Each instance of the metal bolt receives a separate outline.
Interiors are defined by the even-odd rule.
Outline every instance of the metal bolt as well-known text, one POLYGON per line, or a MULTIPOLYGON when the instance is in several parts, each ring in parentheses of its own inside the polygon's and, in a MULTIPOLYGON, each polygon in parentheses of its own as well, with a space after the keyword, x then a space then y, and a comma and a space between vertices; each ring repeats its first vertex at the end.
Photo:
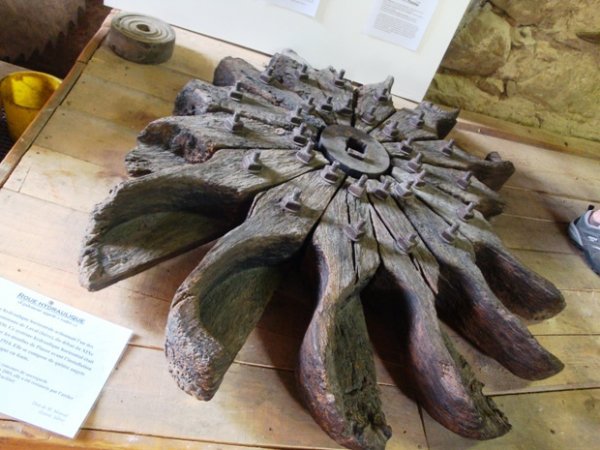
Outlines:
POLYGON ((397 122, 399 121, 389 121, 385 126, 383 130, 383 133, 390 138, 395 139, 399 136, 400 132, 398 128, 399 123, 397 122))
POLYGON ((388 88, 386 87, 382 87, 379 91, 377 95, 377 100, 382 103, 385 102, 389 101, 389 95, 388 88))
POLYGON ((374 106, 367 111, 362 113, 360 117, 361 120, 366 123, 370 125, 374 123, 376 119, 375 115, 376 113, 377 108, 374 106))
POLYGON ((333 111, 333 98, 332 96, 328 96, 326 99, 325 103, 321 104, 319 108, 323 111, 329 112, 333 111))
POLYGON ((451 157, 453 153, 453 147, 455 142, 454 139, 451 139, 441 150, 442 153, 447 157, 451 157))
POLYGON ((457 211, 457 215, 461 220, 466 222, 467 221, 473 218, 474 216, 473 212, 477 204, 473 202, 469 202, 466 206, 462 207, 460 207, 457 211))
POLYGON ((300 199, 301 192, 300 189, 296 188, 289 194, 284 197, 281 201, 281 205, 283 209, 291 213, 297 214, 301 210, 302 206, 300 199))
POLYGON ((303 107, 309 114, 313 112, 315 108, 314 101, 314 97, 310 96, 306 101, 303 106, 303 107))
POLYGON ((385 200, 389 195, 390 193, 391 181, 389 178, 385 178, 377 187, 375 187, 371 193, 377 198, 381 200, 385 200))
POLYGON ((234 86, 229 92, 228 96, 233 100, 237 102, 241 102, 243 99, 243 94, 241 90, 241 82, 238 81, 234 86))
POLYGON ((264 82, 268 84, 270 84, 273 80, 273 72, 274 72, 272 67, 267 67, 260 75, 260 79, 264 82))
POLYGON ((244 128, 244 124, 241 120, 241 116, 239 112, 234 112, 232 117, 231 118, 228 122, 229 129, 234 133, 240 132, 244 128))
POLYGON ((403 140, 400 144, 400 148, 398 149, 403 155, 404 156, 408 156, 412 154, 414 150, 412 146, 413 138, 407 138, 409 139, 403 140))
POLYGON ((426 183, 425 177, 427 174, 426 170, 422 169, 419 173, 417 173, 413 180, 413 185, 417 187, 421 187, 425 185, 426 183))
POLYGON ((402 252, 406 254, 412 253, 418 242, 418 237, 416 233, 411 233, 408 237, 404 238, 405 237, 400 237, 395 240, 395 244, 398 249, 402 252))
POLYGON ((341 116, 352 116, 353 112, 353 102, 352 98, 349 98, 346 103, 338 112, 341 116))
POLYGON ((345 79, 344 78, 345 74, 345 70, 343 69, 341 69, 334 80, 334 84, 339 87, 344 87, 346 83, 345 79))
POLYGON ((348 238, 354 242, 359 241, 365 233, 366 229, 366 221, 364 218, 360 218, 355 224, 349 224, 344 227, 344 231, 348 238))
POLYGON ((289 121, 294 125, 299 125, 303 122, 302 113, 302 107, 297 107, 296 110, 291 112, 289 116, 289 121))
POLYGON ((338 173, 339 163, 338 161, 334 161, 331 165, 327 165, 321 170, 320 174, 323 179, 330 184, 336 184, 340 178, 340 174, 338 173))
POLYGON ((459 187, 463 190, 467 190, 471 182, 471 177, 472 179, 473 173, 470 171, 466 171, 463 176, 457 180, 457 183, 459 187))
POLYGON ((353 183, 348 187, 348 191, 355 197, 357 198, 361 198, 365 192, 367 179, 368 179, 367 175, 363 174, 357 181, 353 183))
POLYGON ((306 131, 307 128, 305 123, 301 123, 300 125, 293 130, 293 140, 295 144, 302 146, 306 145, 308 141, 308 138, 304 135, 306 131))
POLYGON ((296 153, 296 157, 303 163, 307 165, 310 163, 313 158, 315 153, 314 150, 314 145, 312 142, 308 142, 303 148, 296 153))
POLYGON ((408 168, 410 172, 415 173, 419 172, 422 166, 423 155, 419 152, 417 152, 415 156, 407 163, 408 168))
POLYGON ((413 182, 409 180, 406 180, 401 183, 396 183, 393 189, 393 191, 396 195, 397 197, 402 198, 407 198, 413 195, 412 188, 413 182))
POLYGON ((425 113, 421 112, 417 115, 415 115, 410 118, 409 121, 410 124, 417 128, 421 128, 425 125, 424 118, 424 114, 425 113))
POLYGON ((260 151, 254 151, 246 155, 245 155, 242 161, 242 167, 247 171, 253 173, 257 173, 261 171, 263 166, 259 160, 260 156, 260 151))
POLYGON ((456 222, 449 227, 445 229, 441 232, 441 237, 446 243, 450 244, 454 242, 456 238, 459 226, 456 222))
POLYGON ((308 67, 306 64, 302 64, 299 72, 298 77, 301 81, 305 81, 308 80, 308 67))

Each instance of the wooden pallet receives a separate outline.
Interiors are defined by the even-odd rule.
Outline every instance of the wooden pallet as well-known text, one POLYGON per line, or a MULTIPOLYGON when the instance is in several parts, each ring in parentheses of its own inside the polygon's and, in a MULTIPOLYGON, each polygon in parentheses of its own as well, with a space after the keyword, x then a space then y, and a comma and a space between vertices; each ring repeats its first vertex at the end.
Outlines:
MULTIPOLYGON (((176 93, 192 76, 211 81, 213 69, 223 56, 239 56, 261 67, 268 56, 179 29, 173 59, 159 66, 142 66, 120 59, 102 44, 110 18, 87 47, 57 94, 0 166, 0 239, 0 276, 134 330, 134 337, 75 441, 70 441, 0 415, 0 449, 147 448, 237 449, 250 447, 327 449, 339 447, 316 425, 298 398, 293 379, 295 356, 312 309, 299 280, 290 279, 293 294, 278 294, 238 355, 217 396, 209 403, 198 402, 178 389, 168 373, 162 347, 169 302, 178 285, 206 251, 203 247, 94 294, 88 292, 77 283, 77 255, 91 208, 108 194, 110 188, 125 177, 123 156, 134 145, 136 134, 151 120, 170 114, 176 93)), ((397 388, 393 341, 384 358, 376 360, 385 413, 394 433, 388 449, 593 449, 600 420, 600 278, 589 269, 566 235, 567 222, 584 211, 588 203, 600 203, 600 146, 532 133, 496 122, 479 124, 470 116, 452 133, 457 142, 476 153, 494 150, 515 163, 518 171, 501 191, 508 204, 507 211, 493 222, 498 233, 516 255, 563 290, 568 303, 565 311, 552 319, 530 326, 543 345, 566 363, 564 371, 548 380, 529 382, 517 378, 455 337, 456 342, 486 386, 483 392, 492 395, 515 427, 508 435, 492 441, 474 442, 459 437, 441 427, 397 388)))

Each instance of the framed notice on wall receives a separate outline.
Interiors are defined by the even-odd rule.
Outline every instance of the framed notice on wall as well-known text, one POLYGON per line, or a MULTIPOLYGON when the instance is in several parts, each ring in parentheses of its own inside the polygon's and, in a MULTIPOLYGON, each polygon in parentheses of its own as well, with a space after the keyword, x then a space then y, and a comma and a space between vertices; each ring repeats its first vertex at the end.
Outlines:
POLYGON ((167 2, 160 0, 105 0, 106 5, 123 10, 154 16, 177 26, 270 54, 289 48, 293 49, 317 68, 332 66, 345 69, 348 78, 363 83, 374 83, 382 80, 388 75, 394 76, 395 82, 392 93, 418 102, 422 99, 470 0, 219 0, 175 0, 167 2))

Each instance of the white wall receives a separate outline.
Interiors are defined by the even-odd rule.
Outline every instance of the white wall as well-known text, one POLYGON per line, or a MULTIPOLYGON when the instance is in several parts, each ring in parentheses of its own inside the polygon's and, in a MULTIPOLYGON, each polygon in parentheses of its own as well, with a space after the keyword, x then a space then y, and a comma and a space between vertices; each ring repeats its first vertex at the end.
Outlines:
POLYGON ((218 38, 267 53, 272 54, 285 48, 292 48, 317 68, 329 66, 346 69, 346 77, 361 83, 379 82, 390 74, 396 79, 392 93, 419 102, 425 93, 467 5, 470 0, 441 0, 417 52, 411 51, 387 42, 368 36, 364 31, 374 0, 322 0, 317 16, 313 18, 270 4, 265 0, 105 0, 105 4, 115 8, 154 16, 174 25, 218 38))

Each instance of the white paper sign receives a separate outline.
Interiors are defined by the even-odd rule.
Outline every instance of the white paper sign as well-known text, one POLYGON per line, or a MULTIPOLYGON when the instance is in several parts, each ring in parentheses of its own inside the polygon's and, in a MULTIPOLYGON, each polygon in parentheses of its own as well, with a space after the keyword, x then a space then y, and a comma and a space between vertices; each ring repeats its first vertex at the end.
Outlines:
POLYGON ((269 0, 269 3, 271 3, 309 16, 314 17, 316 14, 319 6, 320 0, 269 0))
POLYGON ((0 412, 67 437, 73 438, 83 422, 131 336, 131 331, 61 303, 0 278, 0 412))
POLYGON ((410 50, 416 51, 430 22, 437 5, 438 0, 376 0, 368 21, 366 31, 369 35, 401 46, 410 50))

